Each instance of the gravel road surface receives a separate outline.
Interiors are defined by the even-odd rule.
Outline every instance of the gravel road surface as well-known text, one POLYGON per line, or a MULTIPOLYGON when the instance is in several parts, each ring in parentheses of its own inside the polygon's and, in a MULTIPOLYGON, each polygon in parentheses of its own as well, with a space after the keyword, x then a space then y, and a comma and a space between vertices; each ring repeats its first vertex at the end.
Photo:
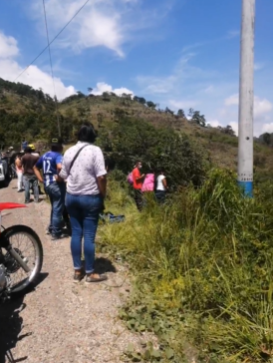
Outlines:
MULTIPOLYGON (((122 362, 121 357, 122 353, 130 343, 139 345, 144 338, 129 332, 118 318, 118 310, 124 300, 128 286, 127 272, 125 266, 115 265, 101 255, 99 260, 100 266, 107 269, 109 280, 104 283, 87 285, 86 283, 75 284, 72 280, 73 271, 70 250, 70 239, 64 239, 53 243, 45 233, 49 218, 50 208, 42 195, 40 203, 36 204, 32 202, 24 209, 4 211, 3 223, 5 227, 16 224, 24 224, 33 228, 39 236, 43 244, 44 252, 44 262, 41 277, 41 281, 34 291, 19 299, 0 306, 0 363, 5 362, 5 351, 10 348, 16 362, 39 363, 85 363, 122 362), (116 268, 116 273, 112 271, 116 268)), ((8 188, 0 189, 0 202, 24 202, 24 195, 16 191, 16 181, 12 181, 8 188)))

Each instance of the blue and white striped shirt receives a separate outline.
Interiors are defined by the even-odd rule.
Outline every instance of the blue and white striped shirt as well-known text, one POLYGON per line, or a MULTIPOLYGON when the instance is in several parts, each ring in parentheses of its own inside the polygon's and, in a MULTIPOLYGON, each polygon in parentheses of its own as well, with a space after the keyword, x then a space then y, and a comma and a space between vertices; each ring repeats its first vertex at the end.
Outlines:
POLYGON ((58 164, 62 164, 63 158, 62 154, 61 154, 57 152, 49 151, 41 157, 40 158, 36 164, 36 168, 43 169, 44 185, 48 186, 53 183, 56 182, 55 177, 58 173, 57 166, 58 164))

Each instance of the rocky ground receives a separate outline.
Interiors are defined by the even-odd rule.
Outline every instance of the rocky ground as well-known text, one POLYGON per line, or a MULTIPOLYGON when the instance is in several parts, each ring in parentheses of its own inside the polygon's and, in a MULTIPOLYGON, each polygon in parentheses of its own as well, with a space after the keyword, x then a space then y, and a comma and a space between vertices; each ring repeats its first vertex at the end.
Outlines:
MULTIPOLYGON (((138 346, 145 337, 136 335, 128 331, 118 317, 118 311, 129 289, 127 271, 124 266, 114 264, 103 256, 99 256, 99 265, 101 269, 107 270, 109 280, 104 283, 86 285, 83 281, 78 284, 73 283, 72 277, 73 273, 70 249, 70 239, 64 239, 53 243, 45 233, 49 218, 50 208, 43 195, 39 204, 30 203, 26 209, 22 209, 3 212, 3 223, 5 227, 16 224, 24 224, 33 228, 39 236, 43 244, 44 252, 44 261, 40 283, 34 291, 19 299, 0 306, 0 363, 5 362, 5 352, 10 348, 16 362, 41 363, 85 363, 122 362, 122 354, 130 343, 138 346)), ((24 202, 24 195, 16 191, 16 181, 12 181, 8 188, 0 189, 0 202, 24 202)))

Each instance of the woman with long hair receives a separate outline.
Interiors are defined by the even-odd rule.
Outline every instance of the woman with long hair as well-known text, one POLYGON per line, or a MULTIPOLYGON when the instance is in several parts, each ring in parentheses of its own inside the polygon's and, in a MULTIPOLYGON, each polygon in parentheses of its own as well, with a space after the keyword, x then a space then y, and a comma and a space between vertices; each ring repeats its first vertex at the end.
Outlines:
POLYGON ((72 231, 71 246, 71 250, 74 267, 74 282, 81 281, 86 274, 86 282, 99 282, 107 279, 106 275, 97 274, 94 270, 95 254, 95 239, 98 223, 100 213, 103 207, 103 203, 106 193, 106 176, 105 161, 101 149, 93 144, 96 137, 96 133, 91 123, 84 123, 81 127, 78 133, 78 140, 77 144, 68 149, 65 153, 60 177, 67 181, 66 207, 70 218, 72 231), (84 249, 85 267, 82 263, 82 237, 84 240, 84 249))

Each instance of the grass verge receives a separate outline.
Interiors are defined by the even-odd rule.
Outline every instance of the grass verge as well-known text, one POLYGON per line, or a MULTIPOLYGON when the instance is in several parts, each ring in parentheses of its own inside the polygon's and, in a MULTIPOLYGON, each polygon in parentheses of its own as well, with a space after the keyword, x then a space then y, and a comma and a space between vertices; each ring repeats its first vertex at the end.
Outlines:
POLYGON ((256 363, 273 361, 272 300, 273 245, 272 241, 273 219, 271 211, 273 191, 272 185, 268 184, 255 191, 255 199, 243 198, 237 186, 235 175, 227 170, 213 170, 202 188, 198 190, 188 187, 173 196, 163 208, 158 207, 152 197, 148 197, 146 209, 141 215, 137 212, 127 189, 114 181, 110 182, 110 192, 106 207, 113 212, 126 215, 126 221, 121 224, 108 224, 99 229, 103 248, 108 250, 129 262, 134 278, 134 293, 121 315, 129 328, 140 332, 146 330, 156 332, 160 342, 159 350, 149 346, 143 353, 127 353, 133 361, 160 362, 183 362, 194 354, 191 349, 187 351, 189 346, 197 346, 199 362, 251 362, 256 363))

